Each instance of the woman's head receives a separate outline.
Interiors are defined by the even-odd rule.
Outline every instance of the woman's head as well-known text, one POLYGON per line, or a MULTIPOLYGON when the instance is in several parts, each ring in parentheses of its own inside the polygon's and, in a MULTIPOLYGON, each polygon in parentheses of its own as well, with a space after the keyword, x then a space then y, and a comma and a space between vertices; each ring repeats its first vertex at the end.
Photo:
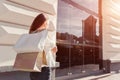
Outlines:
POLYGON ((43 14, 42 13, 38 15, 34 20, 30 28, 29 33, 33 32, 33 31, 37 30, 42 27, 45 27, 47 24, 47 17, 43 14))

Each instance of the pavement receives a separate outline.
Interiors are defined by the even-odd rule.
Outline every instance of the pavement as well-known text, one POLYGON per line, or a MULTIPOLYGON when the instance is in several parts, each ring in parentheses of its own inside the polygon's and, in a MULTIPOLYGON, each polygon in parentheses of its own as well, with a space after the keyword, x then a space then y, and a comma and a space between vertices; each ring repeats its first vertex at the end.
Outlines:
POLYGON ((87 77, 72 79, 75 80, 120 80, 120 73, 109 73, 107 74, 92 75, 87 77))
POLYGON ((70 70, 71 73, 68 72, 68 69, 64 69, 58 70, 56 71, 56 75, 57 75, 55 80, 120 80, 120 71, 115 72, 115 71, 110 72, 112 73, 104 73, 103 70, 99 70, 98 67, 98 65, 86 65, 88 66, 84 66, 84 70, 86 70, 82 72, 81 67, 82 66, 71 67, 71 72, 70 70))
POLYGON ((102 73, 103 72, 99 70, 99 65, 88 64, 90 65, 79 66, 69 67, 71 68, 57 69, 56 72, 56 80, 73 80, 77 78, 83 77, 91 75, 98 74, 102 73))

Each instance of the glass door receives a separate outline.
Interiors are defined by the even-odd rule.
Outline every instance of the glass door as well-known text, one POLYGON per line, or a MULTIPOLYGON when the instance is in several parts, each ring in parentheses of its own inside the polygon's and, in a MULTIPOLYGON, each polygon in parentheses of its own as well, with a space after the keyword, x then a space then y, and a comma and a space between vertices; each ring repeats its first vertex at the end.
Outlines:
POLYGON ((57 77, 64 76, 74 75, 77 74, 91 72, 98 70, 99 70, 100 58, 99 56, 100 54, 101 47, 99 44, 100 39, 99 36, 100 31, 99 30, 99 26, 98 7, 98 0, 58 0, 58 11, 57 36, 57 44, 58 48, 57 57, 57 61, 60 62, 60 66, 56 71, 56 75, 57 77))

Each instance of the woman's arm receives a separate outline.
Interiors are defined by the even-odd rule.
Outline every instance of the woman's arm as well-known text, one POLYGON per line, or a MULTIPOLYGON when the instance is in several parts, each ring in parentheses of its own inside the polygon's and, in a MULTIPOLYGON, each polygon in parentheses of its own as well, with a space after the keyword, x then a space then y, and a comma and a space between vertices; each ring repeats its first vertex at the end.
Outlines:
POLYGON ((57 50, 57 46, 54 47, 50 50, 54 53, 57 53, 58 49, 57 50))

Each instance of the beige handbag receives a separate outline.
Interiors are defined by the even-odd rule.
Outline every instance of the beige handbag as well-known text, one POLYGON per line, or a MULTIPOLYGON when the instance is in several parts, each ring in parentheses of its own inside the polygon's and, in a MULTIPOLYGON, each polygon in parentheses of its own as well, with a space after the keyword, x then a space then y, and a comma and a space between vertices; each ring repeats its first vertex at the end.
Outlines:
POLYGON ((42 53, 38 52, 33 52, 25 53, 21 53, 17 54, 15 62, 13 68, 16 70, 26 71, 33 72, 41 72, 42 65, 47 65, 46 56, 44 50, 42 53))

